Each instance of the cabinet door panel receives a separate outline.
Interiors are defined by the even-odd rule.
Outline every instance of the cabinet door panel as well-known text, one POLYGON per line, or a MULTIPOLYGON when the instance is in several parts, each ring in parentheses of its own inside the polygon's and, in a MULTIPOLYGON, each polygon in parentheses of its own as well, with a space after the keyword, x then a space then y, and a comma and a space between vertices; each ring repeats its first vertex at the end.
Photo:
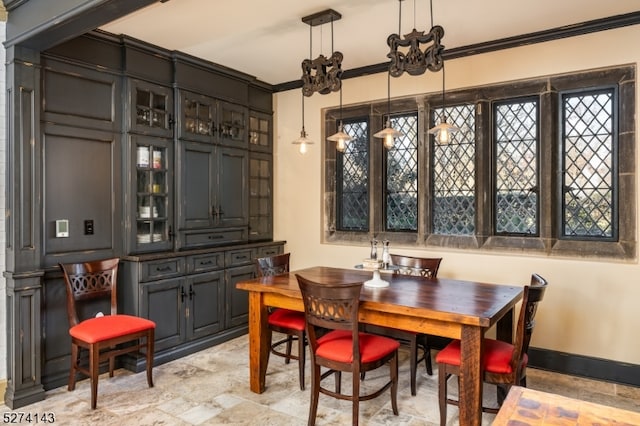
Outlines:
POLYGON ((181 229, 199 229, 212 227, 214 219, 212 214, 215 202, 212 184, 216 183, 215 174, 215 146, 181 141, 181 171, 180 198, 181 212, 180 223, 181 229))
POLYGON ((182 280, 177 279, 173 280, 159 281, 141 285, 142 297, 141 316, 147 318, 156 323, 155 338, 155 350, 158 351, 176 346, 185 340, 185 322, 183 312, 183 291, 182 280))
POLYGON ((229 148, 221 148, 219 159, 219 171, 218 192, 220 209, 219 214, 219 226, 225 227, 236 226, 248 226, 248 153, 246 150, 229 148))
POLYGON ((227 295, 226 296, 226 327, 229 328, 235 326, 243 325, 248 323, 248 291, 236 289, 236 283, 240 281, 252 279, 255 275, 254 265, 245 266, 230 268, 225 271, 227 295))
POLYGON ((188 287, 188 291, 190 302, 190 311, 188 315, 191 320, 187 338, 192 339, 206 336, 222 330, 224 300, 223 302, 224 275, 222 271, 208 273, 199 275, 189 279, 188 287))

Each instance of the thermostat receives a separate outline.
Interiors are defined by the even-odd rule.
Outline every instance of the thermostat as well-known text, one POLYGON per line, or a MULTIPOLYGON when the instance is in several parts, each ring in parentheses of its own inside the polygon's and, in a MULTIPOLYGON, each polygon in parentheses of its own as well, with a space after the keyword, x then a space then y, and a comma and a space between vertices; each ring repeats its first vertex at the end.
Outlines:
POLYGON ((57 220, 55 221, 56 225, 56 237, 58 238, 65 237, 69 237, 69 225, 68 220, 57 220))

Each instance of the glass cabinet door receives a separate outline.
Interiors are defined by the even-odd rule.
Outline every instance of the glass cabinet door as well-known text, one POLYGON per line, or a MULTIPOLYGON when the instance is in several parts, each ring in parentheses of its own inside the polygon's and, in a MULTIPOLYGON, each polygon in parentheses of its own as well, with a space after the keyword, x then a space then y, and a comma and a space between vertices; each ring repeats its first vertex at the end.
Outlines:
POLYGON ((272 135, 271 130, 272 124, 272 119, 271 115, 254 111, 251 110, 249 120, 249 149, 253 151, 272 152, 272 135))
POLYGON ((218 119, 219 123, 218 131, 219 143, 236 147, 242 147, 246 148, 248 144, 247 127, 248 109, 245 107, 225 102, 219 102, 218 111, 219 115, 218 119))
POLYGON ((173 133, 173 92, 171 88, 156 85, 136 80, 130 80, 131 110, 132 114, 130 123, 130 127, 132 131, 140 133, 171 137, 173 133))
POLYGON ((183 91, 181 94, 181 107, 182 121, 180 137, 195 140, 207 142, 213 142, 215 126, 215 100, 201 95, 183 91))
POLYGON ((171 248, 173 234, 172 227, 170 161, 170 141, 154 138, 134 137, 132 144, 134 148, 134 172, 135 196, 133 202, 134 217, 133 226, 136 251, 146 251, 171 248))
POLYGON ((270 154, 250 152, 249 163, 249 240, 254 241, 269 240, 273 238, 272 221, 273 223, 272 208, 273 201, 272 196, 272 159, 270 154))

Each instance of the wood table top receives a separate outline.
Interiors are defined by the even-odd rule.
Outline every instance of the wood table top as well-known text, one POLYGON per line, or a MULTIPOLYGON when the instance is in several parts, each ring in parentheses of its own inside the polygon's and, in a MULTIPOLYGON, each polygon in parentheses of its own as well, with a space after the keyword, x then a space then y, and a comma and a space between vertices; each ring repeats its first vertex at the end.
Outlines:
MULTIPOLYGON (((462 324, 490 327, 522 297, 523 286, 510 286, 441 278, 429 278, 383 273, 382 278, 390 282, 389 288, 373 288, 363 287, 361 295, 361 308, 415 316, 422 316, 456 322, 462 324)), ((295 298, 301 298, 300 292, 295 274, 299 274, 305 278, 320 283, 347 283, 362 282, 371 279, 372 273, 368 271, 319 266, 289 272, 289 274, 258 278, 238 283, 237 288, 250 291, 276 293, 295 298)))
POLYGON ((611 425, 640 425, 640 413, 633 412, 611 407, 521 387, 513 386, 493 422, 493 426, 515 426, 572 425, 580 426, 611 425))

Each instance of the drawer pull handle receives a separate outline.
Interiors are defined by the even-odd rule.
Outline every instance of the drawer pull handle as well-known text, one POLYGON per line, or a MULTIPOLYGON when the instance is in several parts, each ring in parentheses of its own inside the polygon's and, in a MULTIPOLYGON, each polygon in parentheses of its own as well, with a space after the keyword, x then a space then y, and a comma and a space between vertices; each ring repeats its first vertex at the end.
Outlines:
POLYGON ((225 237, 222 235, 209 235, 208 238, 211 239, 220 239, 225 237))
POLYGON ((162 272, 171 271, 171 267, 169 266, 163 266, 159 267, 156 267, 156 271, 158 272, 162 272))
POLYGON ((247 256, 245 255, 241 255, 243 256, 237 256, 237 259, 247 259, 247 256))
POLYGON ((201 260, 200 265, 211 265, 213 262, 210 260, 206 260, 208 261, 202 261, 201 260))

